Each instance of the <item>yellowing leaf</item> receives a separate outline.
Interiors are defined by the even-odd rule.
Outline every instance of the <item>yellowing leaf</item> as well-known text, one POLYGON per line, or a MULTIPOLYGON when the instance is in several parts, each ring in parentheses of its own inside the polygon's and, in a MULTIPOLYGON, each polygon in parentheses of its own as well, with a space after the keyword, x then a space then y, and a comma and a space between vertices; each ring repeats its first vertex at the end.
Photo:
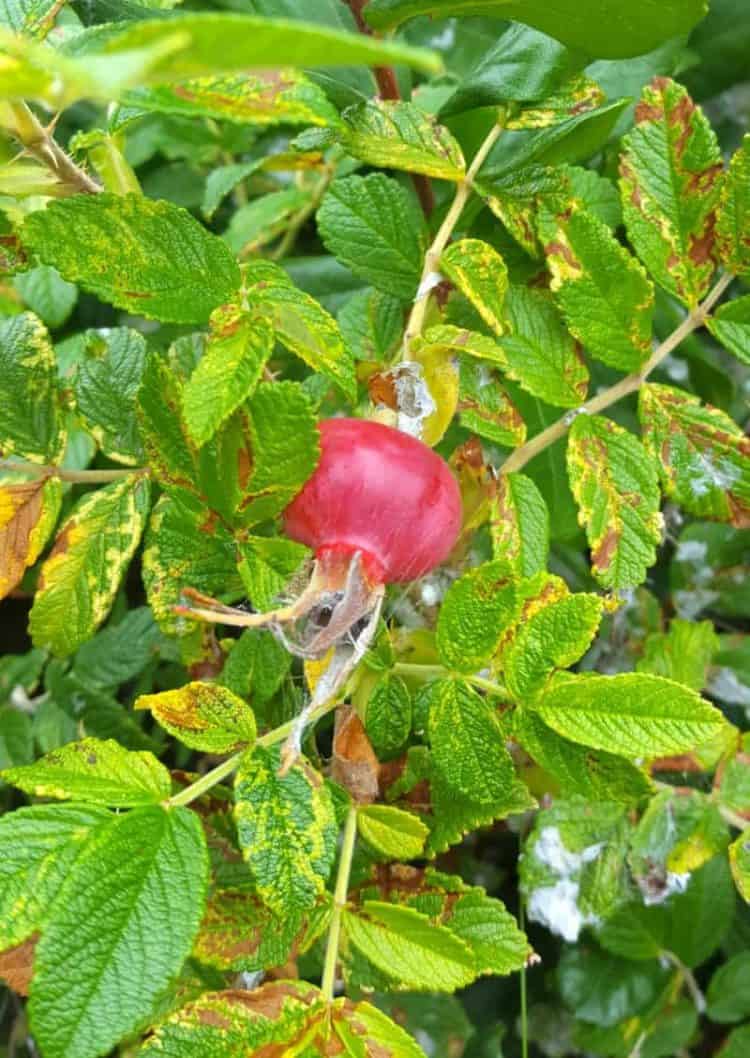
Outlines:
POLYGON ((644 90, 635 112, 635 126, 625 138, 620 167, 623 213, 630 240, 656 281, 691 308, 695 307, 707 291, 715 266, 714 230, 722 169, 721 156, 715 135, 702 111, 694 104, 684 87, 666 77, 656 77, 644 90))
POLYGON ((364 806, 358 810, 357 817, 358 831, 369 845, 389 859, 404 861, 416 858, 422 853, 425 841, 429 833, 427 826, 416 816, 393 806, 372 804, 364 806))
POLYGON ((62 487, 58 478, 50 477, 22 484, 12 484, 0 485, 0 599, 9 593, 21 580, 24 570, 37 560, 57 520, 62 500, 62 487))
POLYGON ((502 258, 492 246, 477 239, 463 239, 451 244, 443 253, 440 260, 440 268, 472 304, 495 333, 501 335, 504 331, 504 303, 508 282, 506 265, 502 258))
POLYGON ((729 270, 740 275, 747 275, 750 270, 750 237, 747 233, 750 229, 750 134, 746 134, 741 145, 732 158, 722 190, 716 229, 718 250, 722 261, 729 270))
POLYGON ((149 709, 163 728, 186 745, 194 749, 214 754, 234 752, 244 746, 252 745, 255 741, 256 727, 253 711, 243 700, 226 688, 210 683, 192 682, 178 688, 154 694, 140 695, 135 704, 136 709, 149 709))
POLYGON ((750 526, 750 440, 726 413, 703 403, 695 396, 669 386, 648 384, 641 387, 639 395, 639 414, 644 430, 644 443, 658 467, 665 492, 688 511, 699 516, 729 522, 738 527, 750 526))
POLYGON ((568 474, 573 494, 579 506, 579 520, 586 528, 591 554, 592 571, 603 586, 616 589, 634 587, 644 581, 646 570, 656 562, 656 546, 661 542, 662 526, 657 468, 655 463, 636 437, 604 417, 582 415, 577 417, 570 432, 567 453, 568 474))
POLYGON ((31 313, 23 313, 0 321, 0 450, 6 455, 14 455, 42 464, 60 462, 65 445, 65 433, 60 412, 54 351, 47 330, 39 319, 31 313))
POLYGON ((72 653, 99 627, 109 611, 126 568, 140 540, 149 506, 150 488, 148 478, 134 474, 88 494, 80 500, 63 526, 52 550, 43 565, 30 618, 30 631, 35 644, 62 656, 72 653))

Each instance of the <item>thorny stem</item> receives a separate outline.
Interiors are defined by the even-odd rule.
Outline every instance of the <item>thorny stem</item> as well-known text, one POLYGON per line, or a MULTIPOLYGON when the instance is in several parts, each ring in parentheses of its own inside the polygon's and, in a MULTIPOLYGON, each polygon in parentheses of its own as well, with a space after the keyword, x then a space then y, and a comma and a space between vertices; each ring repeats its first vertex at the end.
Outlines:
POLYGON ((48 465, 40 465, 24 462, 0 461, 0 471, 20 473, 36 478, 56 477, 62 481, 72 483, 99 484, 112 482, 136 474, 144 474, 149 472, 147 468, 134 467, 125 469, 79 470, 69 470, 61 467, 48 465))
MULTIPOLYGON (((172 807, 188 805, 233 773, 238 767, 246 750, 241 750, 228 758, 168 800, 168 804, 172 807)), ((294 718, 257 739, 256 745, 267 748, 285 740, 292 731, 296 722, 294 718)), ((339 704, 337 699, 325 701, 317 710, 311 713, 308 719, 309 724, 315 723, 339 704)))
POLYGON ((504 126, 504 116, 501 112, 498 122, 493 126, 480 147, 464 177, 458 183, 453 201, 434 239, 425 256, 423 269, 418 290, 405 330, 401 359, 407 362, 410 358, 410 344, 422 331, 429 301, 431 277, 438 272, 440 259, 449 241, 472 191, 474 179, 490 151, 501 134, 504 126))
POLYGON ((13 121, 12 132, 24 147, 26 152, 48 167, 72 193, 97 193, 103 190, 101 185, 73 162, 69 155, 56 142, 49 129, 44 126, 25 102, 17 101, 8 104, 13 121))
POLYGON ((626 396, 638 390, 657 366, 694 331, 703 325, 711 310, 734 279, 734 275, 727 273, 720 277, 703 302, 686 317, 683 321, 655 350, 640 370, 627 376, 560 419, 513 452, 500 468, 500 472, 504 474, 518 471, 548 447, 563 437, 578 414, 597 414, 626 396))
POLYGON ((335 975, 340 940, 342 912, 346 906, 357 828, 357 807, 353 803, 349 809, 344 830, 335 890, 333 909, 328 936, 321 986, 323 996, 329 1004, 334 998, 335 975))

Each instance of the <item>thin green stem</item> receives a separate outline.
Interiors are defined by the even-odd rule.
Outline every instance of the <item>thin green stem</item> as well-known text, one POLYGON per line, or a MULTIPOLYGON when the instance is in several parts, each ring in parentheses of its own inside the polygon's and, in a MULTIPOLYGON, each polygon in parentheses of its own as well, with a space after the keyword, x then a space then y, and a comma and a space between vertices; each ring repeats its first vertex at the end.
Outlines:
POLYGON ((501 683, 483 678, 479 676, 466 676, 466 681, 478 688, 500 697, 509 697, 509 693, 506 687, 501 683))
POLYGON ((62 481, 72 483, 98 484, 112 482, 136 474, 148 473, 147 468, 134 467, 126 469, 88 470, 70 470, 59 466, 41 465, 26 462, 0 461, 0 471, 6 471, 25 474, 33 478, 56 477, 62 481))
POLYGON ((271 260, 282 260, 294 246, 300 230, 309 218, 317 209, 333 177, 335 166, 330 164, 314 188, 310 201, 294 215, 281 241, 271 256, 271 260))
POLYGON ((505 117, 502 111, 498 121, 492 128, 481 145, 464 177, 457 184, 454 199, 434 239, 425 256, 422 274, 418 290, 405 330, 401 355, 401 359, 407 362, 410 358, 410 346, 412 341, 421 334, 427 311, 430 294, 430 281, 432 276, 438 273, 440 260, 458 222, 474 186, 474 179, 503 130, 505 117))
POLYGON ((340 854, 339 865, 334 896, 334 903, 328 936, 321 986, 321 990, 325 999, 330 1003, 334 996, 336 963, 337 965, 341 930, 341 917, 346 906, 357 828, 357 806, 352 804, 347 815, 340 854))
MULTIPOLYGON (((188 805, 233 773, 238 767, 246 750, 242 750, 226 759, 170 799, 168 803, 171 807, 188 805)), ((285 740, 294 729, 296 718, 283 724, 257 739, 256 745, 267 748, 285 740)), ((307 723, 312 724, 334 709, 338 704, 338 700, 324 702, 311 714, 307 723)))
POLYGON ((697 1013, 701 1015, 705 1012, 706 1006, 706 999, 695 977, 689 967, 685 965, 682 961, 675 953, 666 950, 661 952, 661 955, 669 961, 677 970, 681 976, 682 981, 686 987, 696 1008, 697 1013))
MULTIPOLYGON (((520 971, 521 1045, 522 1058, 528 1058, 528 1028, 527 995, 526 964, 524 964, 520 971)), ((519 892, 519 927, 523 933, 525 930, 525 915, 523 899, 523 895, 519 892)))
POLYGON ((718 805, 719 812, 724 820, 732 826, 742 831, 747 830, 750 826, 750 820, 743 817, 729 808, 723 805, 718 805))
POLYGON ((609 388, 587 401, 579 408, 567 413, 560 419, 514 451, 499 469, 504 474, 518 471, 548 447, 563 437, 578 414, 597 414, 631 393, 636 392, 658 365, 688 336, 703 324, 713 307, 734 279, 732 274, 723 274, 703 302, 686 317, 683 321, 657 348, 638 372, 630 374, 609 388))
POLYGON ((412 676, 427 679, 444 676, 448 675, 448 671, 444 666, 437 664, 432 665, 413 663, 404 663, 398 662, 393 667, 393 671, 401 675, 412 676))

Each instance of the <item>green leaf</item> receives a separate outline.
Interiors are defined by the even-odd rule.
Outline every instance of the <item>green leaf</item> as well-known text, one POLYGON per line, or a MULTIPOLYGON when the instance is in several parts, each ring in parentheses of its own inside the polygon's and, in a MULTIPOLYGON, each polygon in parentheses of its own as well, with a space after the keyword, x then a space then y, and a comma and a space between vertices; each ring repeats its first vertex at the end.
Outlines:
POLYGON ((422 853, 429 830, 419 818, 396 807, 376 804, 363 806, 358 812, 357 819, 359 833, 366 842, 379 853, 390 859, 405 861, 416 858, 422 853))
POLYGON ((161 636, 148 606, 131 608, 116 624, 111 622, 80 648, 74 660, 74 674, 90 686, 112 688, 134 679, 158 656, 161 636))
POLYGON ((62 279, 56 269, 41 265, 27 272, 16 275, 14 279, 14 286, 18 290, 29 309, 41 318, 45 325, 52 329, 59 327, 68 319, 78 298, 78 292, 76 287, 62 279))
POLYGON ((470 983, 476 975, 470 946, 444 927, 432 925, 428 917, 411 909, 382 902, 368 900, 356 911, 345 910, 342 916, 342 926, 348 943, 364 955, 368 960, 402 989, 452 992, 470 983))
POLYGON ((275 239, 289 227, 294 217, 310 206, 311 194, 309 190, 304 190, 293 186, 259 196, 243 206, 233 214, 223 238, 233 253, 241 257, 245 257, 260 250, 275 239))
POLYGON ((335 136, 342 144, 347 153, 370 165, 419 173, 435 178, 456 181, 463 177, 465 165, 461 148, 450 132, 412 103, 376 100, 358 104, 345 110, 342 116, 344 124, 335 130, 335 136))
POLYGON ((317 988, 305 982, 285 981, 270 981, 253 991, 208 992, 174 1013, 161 1025, 139 1053, 142 1058, 219 1058, 243 1058, 248 1055, 278 1050, 282 1053, 292 1041, 305 1040, 324 1032, 323 1023, 327 1008, 325 1001, 317 988))
POLYGON ((150 80, 160 82, 268 67, 297 67, 401 64, 432 73, 440 73, 442 65, 436 53, 395 42, 391 43, 295 19, 268 19, 248 15, 207 13, 184 13, 165 19, 130 22, 122 29, 113 32, 109 25, 69 42, 68 52, 80 56, 100 56, 110 58, 162 46, 163 58, 150 72, 150 80))
POLYGON ((636 665, 637 671, 663 676, 689 687, 698 693, 706 686, 708 678, 708 668, 715 653, 719 650, 720 641, 710 621, 695 622, 675 618, 671 621, 668 633, 654 633, 648 636, 643 647, 643 655, 636 665))
POLYGON ((468 110, 499 105, 509 101, 523 102, 545 99, 569 76, 577 71, 583 60, 553 38, 527 26, 511 23, 473 68, 469 69, 456 90, 441 107, 440 116, 452 116, 468 110))
POLYGON ((568 1008, 583 1022, 609 1028, 634 1020, 656 1000, 660 990, 664 987, 668 969, 655 962, 651 964, 629 962, 597 949, 582 946, 567 949, 558 969, 561 995, 568 1008))
MULTIPOLYGON (((282 918, 275 916, 253 893, 235 889, 217 889, 210 895, 193 952, 194 957, 202 963, 223 971, 252 972, 284 964, 289 958, 294 946, 299 952, 301 945, 301 936, 307 939, 302 915, 288 913, 282 918)), ((326 917, 322 917, 322 929, 326 927, 326 917)))
POLYGON ((89 803, 123 808, 158 803, 168 798, 171 793, 171 783, 168 771, 151 753, 127 751, 114 740, 103 741, 95 738, 88 738, 68 744, 25 767, 7 769, 3 774, 5 781, 34 796, 83 801, 89 803))
POLYGON ((377 1058, 425 1058, 425 1052, 416 1043, 413 1038, 379 1009, 364 1001, 353 1004, 350 1000, 341 998, 333 1004, 332 1023, 333 1031, 344 1048, 343 1055, 352 1058, 369 1058, 377 1054, 377 1058))
POLYGON ((403 311, 401 303, 394 297, 373 289, 367 289, 355 293, 345 304, 338 314, 339 327, 345 342, 357 360, 381 361, 389 359, 400 339, 403 329, 403 311))
POLYGON ((639 415, 644 431, 644 444, 657 463, 665 493, 692 514, 733 523, 737 527, 746 526, 750 509, 750 441, 727 414, 709 405, 703 405, 696 396, 668 386, 647 383, 639 391, 639 415))
POLYGON ((496 340, 478 332, 448 324, 441 324, 427 329, 424 334, 412 340, 410 348, 413 354, 424 361, 430 358, 453 358, 457 356, 468 356, 494 364, 508 372, 508 364, 502 348, 496 340))
POLYGON ((310 550, 303 545, 283 538, 248 536, 241 543, 239 548, 240 556, 238 568, 249 597, 255 606, 261 610, 270 609, 292 576, 298 569, 303 561, 310 556, 310 550))
POLYGON ((5 769, 18 765, 27 765, 34 759, 34 737, 31 718, 26 714, 21 712, 12 707, 0 707, 0 768, 5 769))
POLYGON ((310 295, 290 285, 263 283, 249 295, 252 303, 269 312, 278 340, 313 369, 330 378, 350 401, 356 402, 357 389, 353 358, 344 341, 335 319, 310 295))
POLYGON ((603 222, 574 205, 572 209, 556 215, 544 210, 540 219, 540 232, 552 277, 551 285, 572 334, 583 343, 591 355, 612 367, 627 371, 637 370, 651 352, 651 327, 653 307, 653 288, 642 267, 616 239, 603 222))
POLYGON ((581 415, 575 420, 570 432, 567 451, 567 466, 571 489, 579 507, 579 521, 585 526, 591 554, 592 573, 604 587, 616 589, 635 587, 644 581, 647 571, 656 561, 656 548, 661 542, 663 523, 660 511, 660 494, 656 463, 637 438, 610 420, 600 416, 581 415))
POLYGON ((750 365, 750 296, 744 296, 722 304, 706 321, 706 326, 714 337, 727 349, 745 364, 750 365))
POLYGON ((746 902, 750 903, 750 827, 742 833, 732 844, 729 849, 729 860, 733 877, 739 893, 746 902))
POLYGON ((193 441, 199 446, 209 441, 223 422, 250 396, 260 379, 265 365, 273 350, 273 330, 268 320, 232 305, 217 308, 211 315, 209 336, 204 353, 182 392, 182 404, 185 425, 193 441))
POLYGON ((507 474, 499 476, 490 505, 490 528, 494 557, 509 562, 522 577, 528 578, 545 570, 549 549, 549 513, 544 500, 533 481, 522 474, 507 474))
POLYGON ((592 802, 608 801, 630 803, 642 800, 651 793, 651 785, 646 775, 631 763, 613 754, 579 745, 561 736, 546 725, 536 713, 521 709, 515 716, 514 733, 526 751, 558 783, 562 797, 583 797, 592 802))
POLYGON ((112 818, 105 810, 83 805, 37 805, 30 807, 22 807, 3 815, 0 824, 0 952, 21 943, 42 927, 47 920, 56 900, 59 891, 91 833, 112 818))
POLYGON ((394 179, 373 172, 367 176, 351 176, 335 180, 327 192, 317 215, 319 231, 326 248, 357 276, 384 292, 406 301, 413 298, 420 280, 427 236, 424 217, 414 197, 394 179))
POLYGON ((58 478, 51 477, 18 484, 0 485, 0 599, 5 597, 21 580, 25 570, 37 561, 57 521, 62 501, 62 484, 58 478))
POLYGON ((155 806, 138 809, 113 819, 94 834, 68 873, 36 951, 29 1011, 31 1027, 40 1048, 50 1058, 86 1058, 107 1052, 125 1035, 137 1029, 157 998, 179 971, 192 946, 202 915, 206 889, 208 858, 200 821, 194 813, 182 807, 167 811, 155 806))
POLYGON ((225 244, 207 231, 184 210, 165 201, 153 201, 136 194, 122 195, 78 195, 52 204, 27 216, 21 234, 25 246, 45 263, 55 266, 62 275, 113 306, 147 317, 175 323, 200 323, 207 320, 212 310, 235 295, 241 281, 238 266, 225 244))
POLYGON ((721 156, 714 132, 700 109, 695 106, 684 88, 668 78, 656 77, 645 89, 635 112, 635 126, 626 137, 620 162, 621 190, 624 218, 630 241, 656 281, 693 309, 706 293, 715 267, 714 230, 722 170, 721 156))
POLYGON ((514 780, 514 770, 511 758, 505 746, 505 736, 494 711, 488 703, 466 684, 456 680, 440 680, 430 685, 428 692, 429 723, 428 728, 434 762, 446 785, 480 805, 494 804, 506 798, 514 780))
POLYGON ((488 244, 477 239, 462 239, 450 244, 440 257, 440 268, 470 302, 489 326, 497 335, 504 332, 504 303, 508 285, 507 268, 501 256, 488 244))
POLYGON ((616 0, 597 0, 595 5, 577 3, 573 0, 560 0, 552 6, 544 0, 422 0, 370 0, 366 12, 367 22, 376 29, 389 29, 412 17, 427 14, 439 17, 462 15, 480 15, 499 18, 509 18, 529 24, 554 37, 570 47, 598 57, 615 58, 634 56, 650 50, 663 41, 691 29, 705 13, 705 6, 701 0, 633 0, 625 8, 616 0))
POLYGON ((436 645, 441 658, 445 664, 462 672, 475 672, 491 658, 499 646, 502 636, 517 616, 518 600, 511 568, 504 560, 497 560, 480 566, 466 573, 453 583, 446 594, 439 615, 436 634, 436 645))
POLYGON ((195 628, 194 623, 176 615, 173 609, 181 600, 183 589, 188 586, 210 596, 219 594, 237 597, 242 593, 242 583, 236 565, 236 543, 221 523, 216 524, 201 502, 187 493, 181 492, 161 498, 154 509, 146 537, 142 573, 149 604, 160 627, 169 634, 186 636, 195 628))
POLYGON ((673 875, 685 876, 696 870, 718 853, 725 850, 729 842, 729 832, 717 806, 713 804, 700 792, 689 790, 681 791, 663 790, 652 798, 633 835, 629 855, 629 862, 632 874, 647 904, 661 903, 673 875))
POLYGON ((225 197, 259 168, 262 163, 261 159, 248 162, 231 163, 213 168, 207 177, 201 209, 205 217, 210 220, 225 197))
POLYGON ((721 1052, 721 1058, 743 1058, 750 1044, 750 1025, 745 1025, 737 1028, 732 1031, 727 1038, 721 1052))
POLYGON ((524 105, 516 116, 510 116, 506 124, 506 128, 514 130, 545 128, 560 124, 572 117, 597 109, 604 102, 605 94, 596 82, 583 74, 576 74, 564 82, 549 96, 535 103, 524 105))
POLYGON ((188 438, 182 419, 182 380, 161 357, 153 355, 148 357, 137 396, 136 414, 139 433, 145 450, 148 464, 158 479, 164 484, 176 484, 191 488, 197 475, 197 453, 188 438))
POLYGON ((556 680, 535 708, 547 724, 560 734, 576 742, 627 757, 656 757, 688 751, 718 734, 725 722, 720 712, 687 688, 661 677, 643 674, 626 673, 614 676, 586 675, 556 680))
POLYGON ((163 728, 190 748, 213 754, 232 753, 255 742, 256 732, 255 718, 251 709, 243 700, 226 688, 205 682, 192 682, 175 689, 140 696, 135 703, 135 709, 148 709, 163 728))
POLYGON ((125 571, 138 545, 148 512, 150 491, 148 478, 134 474, 89 493, 79 500, 59 534, 52 550, 43 564, 29 621, 30 632, 35 643, 62 657, 72 653, 93 634, 108 614, 125 571))
POLYGON ((279 753, 257 746, 253 753, 245 756, 237 774, 235 790, 236 803, 235 814, 239 842, 255 880, 258 893, 269 907, 282 917, 291 909, 307 910, 324 890, 336 851, 337 827, 329 788, 318 773, 306 762, 294 765, 284 776, 278 775, 279 753))
POLYGON ((722 190, 716 226, 717 248, 721 260, 730 271, 745 276, 750 272, 750 250, 747 233, 750 222, 750 135, 745 135, 742 144, 732 157, 722 190))
POLYGON ((496 372, 482 364, 466 358, 460 361, 460 386, 457 406, 461 425, 471 432, 503 446, 516 447, 526 440, 526 427, 518 411, 503 387, 496 372))
POLYGON ((320 444, 317 424, 309 398, 298 384, 290 382, 260 383, 248 404, 249 428, 252 444, 252 470, 240 508, 241 517, 246 525, 272 517, 283 510, 313 472, 318 461, 320 444))
POLYGON ((403 747, 410 733, 412 724, 412 702, 408 687, 400 677, 387 671, 373 685, 367 696, 363 718, 366 732, 377 754, 387 756, 396 752, 403 747))
POLYGON ((60 463, 65 445, 65 436, 57 387, 55 357, 47 330, 38 318, 29 312, 0 320, 0 439, 0 449, 6 455, 15 455, 41 464, 60 463))
POLYGON ((506 333, 498 340, 506 361, 505 372, 528 392, 550 404, 562 407, 576 407, 586 399, 589 376, 580 346, 565 327, 550 297, 543 291, 511 284, 508 290, 505 303, 506 321, 506 333))
POLYGON ((33 36, 43 37, 53 24, 57 14, 58 6, 55 0, 3 0, 0 10, 0 24, 5 25, 17 32, 33 36))
POLYGON ((512 696, 521 704, 539 693, 554 670, 568 668, 581 658, 594 639, 602 616, 603 600, 594 594, 576 593, 554 601, 532 612, 519 628, 509 646, 503 653, 503 669, 505 682, 512 696))
POLYGON ((209 76, 188 80, 176 85, 162 84, 128 91, 120 98, 123 104, 145 111, 178 115, 186 117, 211 118, 243 124, 263 126, 295 123, 325 126, 339 124, 338 114, 321 89, 299 70, 288 68, 265 72, 261 71, 231 76, 209 76))
POLYGON ((140 333, 130 328, 118 327, 109 329, 90 330, 84 333, 84 357, 79 362, 74 384, 76 407, 103 453, 115 461, 131 465, 139 462, 143 455, 135 420, 135 402, 145 367, 147 350, 145 339, 140 333))
POLYGON ((220 682, 235 694, 245 697, 250 697, 254 707, 262 706, 269 701, 279 689, 291 665, 292 657, 268 630, 245 629, 234 643, 219 677, 220 682))

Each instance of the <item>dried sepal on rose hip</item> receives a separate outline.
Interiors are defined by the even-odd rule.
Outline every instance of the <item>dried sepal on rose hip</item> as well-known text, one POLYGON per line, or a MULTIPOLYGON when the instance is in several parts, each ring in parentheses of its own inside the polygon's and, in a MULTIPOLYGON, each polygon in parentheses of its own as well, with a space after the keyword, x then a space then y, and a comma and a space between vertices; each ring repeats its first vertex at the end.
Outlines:
POLYGON ((427 574, 447 557, 456 542, 461 523, 461 500, 457 483, 445 461, 423 443, 392 427, 366 420, 336 418, 320 422, 321 457, 316 470, 283 513, 285 535, 314 549, 315 565, 308 586, 292 604, 265 613, 251 614, 219 603, 187 588, 185 595, 206 606, 178 607, 183 614, 216 622, 249 627, 286 625, 324 612, 324 628, 314 621, 307 640, 291 646, 305 657, 321 657, 335 641, 375 610, 387 584, 412 580, 427 574))

